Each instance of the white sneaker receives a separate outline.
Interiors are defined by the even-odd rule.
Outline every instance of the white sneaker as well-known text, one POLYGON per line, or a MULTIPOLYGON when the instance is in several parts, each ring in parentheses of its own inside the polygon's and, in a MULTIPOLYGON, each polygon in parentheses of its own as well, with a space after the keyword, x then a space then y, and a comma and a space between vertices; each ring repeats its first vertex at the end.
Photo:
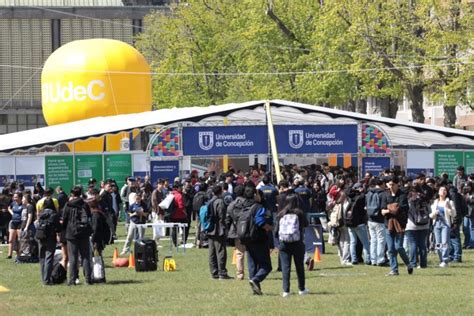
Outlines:
POLYGON ((305 295, 309 294, 309 290, 306 288, 305 289, 301 291, 301 290, 297 293, 300 295, 305 295))
POLYGON ((441 262, 439 266, 439 267, 444 268, 448 266, 449 265, 445 262, 441 262))
POLYGON ((75 281, 75 284, 78 285, 80 284, 80 281, 78 277, 75 281))
POLYGON ((285 298, 290 296, 290 293, 288 292, 284 292, 280 295, 283 295, 281 296, 285 298))

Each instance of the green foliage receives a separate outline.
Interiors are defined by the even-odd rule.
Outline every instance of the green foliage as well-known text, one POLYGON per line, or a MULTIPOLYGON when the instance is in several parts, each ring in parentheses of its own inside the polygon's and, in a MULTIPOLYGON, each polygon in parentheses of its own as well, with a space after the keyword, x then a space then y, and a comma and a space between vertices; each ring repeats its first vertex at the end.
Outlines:
POLYGON ((352 100, 364 99, 370 96, 399 99, 405 94, 412 98, 413 106, 422 106, 412 90, 419 88, 433 99, 438 99, 451 105, 468 101, 466 91, 472 81, 472 64, 460 64, 460 62, 472 62, 472 9, 456 0, 438 2, 430 0, 410 1, 356 0, 326 1, 321 5, 319 1, 303 0, 290 1, 280 0, 191 0, 173 6, 170 12, 155 12, 146 17, 145 30, 137 39, 137 46, 151 62, 154 75, 154 97, 155 107, 193 106, 276 98, 333 106, 343 105, 352 100))

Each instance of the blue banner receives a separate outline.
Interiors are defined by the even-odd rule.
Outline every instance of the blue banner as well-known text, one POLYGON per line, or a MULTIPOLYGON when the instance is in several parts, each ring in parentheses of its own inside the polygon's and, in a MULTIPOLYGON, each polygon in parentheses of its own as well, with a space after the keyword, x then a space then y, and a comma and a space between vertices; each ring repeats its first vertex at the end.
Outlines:
POLYGON ((175 178, 179 176, 179 161, 175 160, 171 160, 167 161, 150 161, 150 173, 152 184, 155 185, 158 179, 162 178, 164 179, 168 179, 170 184, 172 185, 175 178))
POLYGON ((268 154, 268 131, 266 126, 228 126, 226 127, 187 127, 183 128, 183 155, 200 156, 227 155, 268 154))
POLYGON ((363 157, 362 160, 362 173, 359 178, 363 178, 366 172, 370 172, 373 176, 379 176, 379 175, 383 170, 391 168, 390 167, 390 157, 363 157))
POLYGON ((291 154, 312 153, 325 154, 348 153, 358 153, 358 129, 356 124, 349 125, 283 125, 275 126, 275 133, 277 144, 279 154, 291 154))

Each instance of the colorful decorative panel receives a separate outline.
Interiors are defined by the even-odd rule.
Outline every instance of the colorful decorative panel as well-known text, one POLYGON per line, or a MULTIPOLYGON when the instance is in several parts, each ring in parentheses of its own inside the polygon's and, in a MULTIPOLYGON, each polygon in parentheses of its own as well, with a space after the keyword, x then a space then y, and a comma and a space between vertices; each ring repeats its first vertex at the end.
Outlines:
POLYGON ((180 156, 181 152, 180 147, 180 142, 179 127, 171 128, 166 129, 159 134, 154 140, 151 149, 150 156, 154 157, 175 156, 180 156))
POLYGON ((361 124, 362 132, 362 145, 361 152, 367 154, 387 154, 387 155, 391 153, 391 145, 389 140, 383 131, 377 127, 373 125, 367 124, 361 124))

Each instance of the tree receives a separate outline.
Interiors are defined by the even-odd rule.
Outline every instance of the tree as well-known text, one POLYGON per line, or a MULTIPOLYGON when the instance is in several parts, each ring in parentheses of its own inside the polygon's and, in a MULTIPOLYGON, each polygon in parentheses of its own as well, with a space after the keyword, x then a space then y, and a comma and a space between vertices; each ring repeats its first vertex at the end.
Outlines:
POLYGON ((395 117, 398 101, 405 95, 409 98, 414 121, 424 122, 423 102, 426 95, 435 100, 445 96, 445 105, 454 105, 467 98, 466 89, 472 77, 467 71, 471 64, 466 64, 470 45, 468 32, 473 13, 454 0, 442 2, 452 9, 442 11, 441 5, 430 0, 406 1, 359 0, 326 1, 302 0, 294 1, 278 0, 193 0, 173 6, 170 13, 155 12, 146 17, 144 31, 137 40, 137 45, 150 61, 154 72, 154 99, 158 107, 204 105, 260 99, 278 98, 347 109, 363 111, 367 97, 376 97, 381 115, 395 117))

